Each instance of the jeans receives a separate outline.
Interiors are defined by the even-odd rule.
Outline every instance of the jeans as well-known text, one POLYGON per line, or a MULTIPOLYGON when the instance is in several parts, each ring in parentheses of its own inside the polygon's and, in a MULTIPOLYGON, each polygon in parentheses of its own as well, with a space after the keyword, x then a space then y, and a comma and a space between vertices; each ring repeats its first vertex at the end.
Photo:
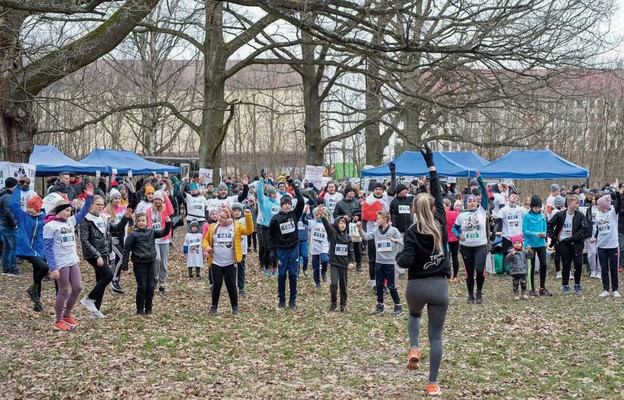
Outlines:
POLYGON ((240 291, 243 291, 245 286, 246 268, 246 255, 243 255, 243 257, 241 263, 237 263, 238 270, 237 275, 237 279, 238 287, 240 291))
POLYGON ((611 275, 611 287, 613 291, 618 290, 618 254, 619 248, 614 248, 608 249, 598 248, 598 255, 602 269, 601 274, 603 288, 605 291, 609 291, 609 272, 611 275))
POLYGON ((303 266, 303 271, 307 271, 308 269, 309 254, 308 249, 308 242, 306 241, 301 241, 300 239, 299 246, 299 259, 300 257, 302 268, 303 266))
POLYGON ((280 302, 285 301, 285 289, 287 274, 288 273, 290 292, 290 300, 293 301, 297 298, 297 282, 299 262, 298 260, 299 252, 298 245, 291 248, 276 248, 276 256, 278 264, 278 295, 280 302))
POLYGON ((94 300, 96 308, 99 310, 101 306, 104 293, 106 288, 113 278, 113 273, 108 264, 108 256, 103 256, 102 258, 104 262, 102 267, 97 266, 97 259, 93 258, 85 259, 95 270, 96 284, 88 295, 89 299, 94 300))
POLYGON ((383 304, 384 300, 383 298, 384 292, 383 290, 384 286, 384 280, 388 281, 387 282, 387 287, 394 302, 397 305, 401 303, 398 291, 395 286, 395 273, 394 264, 385 264, 375 263, 375 275, 377 294, 377 302, 383 304))
POLYGON ((18 229, 11 229, 0 225, 0 232, 2 235, 3 246, 2 259, 2 266, 3 272, 12 272, 17 271, 16 245, 18 233, 18 229))
POLYGON ((312 255, 313 276, 315 284, 320 286, 321 277, 326 275, 328 267, 328 254, 323 253, 318 255, 312 255))

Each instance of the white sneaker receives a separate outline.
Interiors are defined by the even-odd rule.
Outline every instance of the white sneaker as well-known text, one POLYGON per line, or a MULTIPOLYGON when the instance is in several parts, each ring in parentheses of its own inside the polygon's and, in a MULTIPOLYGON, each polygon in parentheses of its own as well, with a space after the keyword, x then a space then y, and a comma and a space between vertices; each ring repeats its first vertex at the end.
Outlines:
POLYGON ((556 279, 561 279, 562 277, 562 273, 560 270, 558 273, 557 271, 556 279))
POLYGON ((591 271, 590 274, 589 278, 595 278, 595 271, 591 271))
POLYGON ((622 296, 618 293, 620 292, 616 290, 613 292, 613 296, 616 298, 620 298, 622 296))
POLYGON ((96 306, 95 305, 94 300, 91 299, 87 297, 84 297, 80 302, 87 310, 93 313, 99 312, 96 306))
POLYGON ((93 312, 91 312, 89 318, 92 319, 101 319, 105 318, 105 315, 98 310, 99 311, 93 312))
POLYGON ((606 290, 602 292, 599 296, 599 297, 604 298, 609 296, 609 291, 606 291, 606 290))

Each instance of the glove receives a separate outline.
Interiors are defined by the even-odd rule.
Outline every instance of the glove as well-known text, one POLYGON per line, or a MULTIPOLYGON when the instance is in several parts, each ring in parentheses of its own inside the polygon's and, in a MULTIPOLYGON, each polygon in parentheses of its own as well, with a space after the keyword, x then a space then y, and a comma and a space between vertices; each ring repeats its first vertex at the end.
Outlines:
POLYGON ((391 172, 395 172, 396 168, 396 164, 392 162, 389 163, 389 168, 391 172))
POLYGON ((425 161, 428 168, 430 167, 434 167, 435 165, 433 159, 433 153, 427 143, 426 142, 423 146, 425 150, 423 152, 422 148, 420 151, 425 161))
POLYGON ((260 176, 264 179, 266 179, 266 173, 265 169, 262 169, 261 172, 260 176))

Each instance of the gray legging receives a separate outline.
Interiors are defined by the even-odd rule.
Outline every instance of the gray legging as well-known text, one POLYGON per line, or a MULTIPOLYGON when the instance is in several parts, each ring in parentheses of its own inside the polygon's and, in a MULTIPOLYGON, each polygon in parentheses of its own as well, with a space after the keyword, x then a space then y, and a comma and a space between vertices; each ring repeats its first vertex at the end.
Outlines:
POLYGON ((449 303, 448 285, 446 277, 442 276, 433 277, 421 279, 412 279, 408 281, 406 289, 406 297, 409 310, 408 323, 408 331, 410 338, 410 349, 419 349, 420 323, 424 306, 427 305, 428 313, 428 336, 430 344, 430 364, 429 383, 436 383, 439 369, 442 359, 442 333, 445 321, 449 303))
POLYGON ((164 287, 166 282, 167 274, 168 263, 169 243, 161 243, 163 244, 156 243, 155 245, 157 253, 157 257, 154 266, 154 281, 152 285, 155 289, 157 285, 164 287))

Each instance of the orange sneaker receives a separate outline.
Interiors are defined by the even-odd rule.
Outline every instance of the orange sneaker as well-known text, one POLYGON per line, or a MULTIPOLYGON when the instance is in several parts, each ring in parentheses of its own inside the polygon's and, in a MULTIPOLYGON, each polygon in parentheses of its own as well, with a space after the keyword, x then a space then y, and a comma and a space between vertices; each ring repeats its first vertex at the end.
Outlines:
POLYGON ((427 395, 432 396, 437 396, 441 394, 441 390, 440 386, 434 383, 429 383, 428 385, 427 383, 426 389, 427 395))
POLYGON ((407 368, 410 370, 418 370, 419 366, 418 364, 420 360, 421 355, 421 351, 418 349, 411 349, 408 355, 408 363, 407 368))
POLYGON ((78 322, 71 316, 64 316, 62 320, 64 322, 72 328, 78 326, 78 322))
POLYGON ((68 331, 72 329, 73 328, 69 325, 63 320, 60 321, 56 322, 55 321, 54 327, 55 329, 63 331, 68 331))

